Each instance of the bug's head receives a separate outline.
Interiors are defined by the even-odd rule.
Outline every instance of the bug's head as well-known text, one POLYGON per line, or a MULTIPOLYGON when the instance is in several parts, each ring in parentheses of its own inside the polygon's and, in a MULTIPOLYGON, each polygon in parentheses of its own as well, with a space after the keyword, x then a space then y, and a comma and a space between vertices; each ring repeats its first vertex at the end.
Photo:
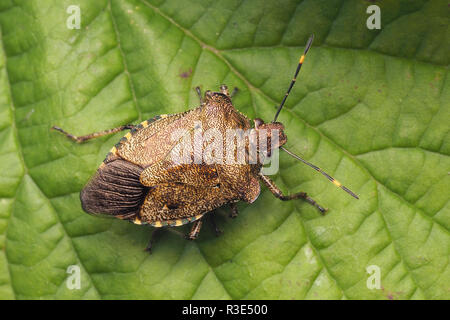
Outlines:
POLYGON ((208 89, 205 93, 204 100, 205 103, 211 103, 220 104, 218 105, 224 104, 231 103, 231 101, 229 97, 225 94, 220 92, 213 92, 209 90, 208 89))
POLYGON ((287 141, 287 137, 284 132, 284 126, 281 122, 276 122, 264 123, 264 121, 258 118, 254 119, 255 129, 257 131, 263 130, 262 134, 259 134, 260 137, 267 136, 267 153, 270 157, 272 147, 277 149, 284 145, 287 141), (277 139, 273 139, 273 135, 277 135, 277 139))
MULTIPOLYGON (((295 83, 300 70, 303 64, 306 55, 311 46, 314 36, 312 35, 308 40, 303 54, 300 58, 293 78, 289 86, 287 91, 278 107, 273 121, 269 123, 265 123, 260 119, 255 119, 255 130, 268 129, 267 132, 275 132, 271 129, 278 129, 278 137, 279 142, 274 145, 274 147, 278 148, 289 154, 289 155, 305 164, 324 175, 325 177, 335 185, 348 193, 355 198, 359 200, 359 197, 349 189, 318 167, 310 163, 294 153, 282 146, 287 142, 287 138, 284 132, 284 126, 280 123, 276 121, 282 109, 291 90, 295 83)), ((268 149, 267 153, 269 157, 271 152, 270 148, 270 144, 268 142, 268 149)), ((272 135, 268 138, 272 140, 272 135)))

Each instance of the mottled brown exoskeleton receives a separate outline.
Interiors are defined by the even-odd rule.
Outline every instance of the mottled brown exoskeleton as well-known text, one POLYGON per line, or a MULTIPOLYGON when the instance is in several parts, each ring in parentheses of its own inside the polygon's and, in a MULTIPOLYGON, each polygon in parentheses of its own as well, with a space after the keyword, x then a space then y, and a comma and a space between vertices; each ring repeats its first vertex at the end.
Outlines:
MULTIPOLYGON (((304 192, 288 195, 284 195, 274 182, 261 172, 263 161, 242 164, 216 163, 175 163, 170 155, 176 145, 183 145, 179 140, 173 140, 172 133, 180 129, 194 130, 200 124, 203 130, 214 129, 219 131, 224 138, 228 129, 253 130, 257 132, 262 129, 267 130, 267 147, 263 158, 270 155, 271 147, 279 148, 325 175, 332 182, 357 198, 355 194, 317 167, 307 162, 283 147, 287 140, 283 125, 276 120, 295 82, 305 57, 311 45, 313 37, 311 37, 299 62, 293 79, 271 123, 265 123, 260 119, 250 120, 234 108, 227 87, 222 85, 219 92, 207 91, 203 97, 198 86, 196 89, 200 98, 200 107, 181 113, 157 116, 138 125, 128 125, 105 131, 78 137, 72 135, 57 127, 52 127, 76 142, 83 142, 90 139, 128 129, 131 130, 110 151, 94 176, 82 190, 80 195, 83 211, 94 214, 106 214, 138 224, 148 224, 155 227, 176 226, 193 223, 191 231, 186 237, 192 240, 198 236, 205 214, 225 205, 230 205, 231 217, 237 217, 236 201, 244 201, 250 203, 254 202, 260 193, 260 181, 262 181, 276 197, 282 200, 304 199, 323 213, 327 211, 304 192), (278 132, 277 143, 273 145, 270 132, 278 132)), ((258 143, 256 148, 258 155, 262 152, 258 143)), ((150 250, 152 241, 146 249, 150 250)), ((194 156, 194 149, 189 156, 194 156)), ((246 142, 247 149, 250 142, 246 142)))

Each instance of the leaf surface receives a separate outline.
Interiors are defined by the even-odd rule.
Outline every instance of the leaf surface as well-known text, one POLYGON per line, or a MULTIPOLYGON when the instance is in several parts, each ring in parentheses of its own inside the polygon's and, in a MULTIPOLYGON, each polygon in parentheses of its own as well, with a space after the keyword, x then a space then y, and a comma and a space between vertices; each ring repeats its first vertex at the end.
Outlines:
POLYGON ((445 1, 380 2, 382 30, 368 30, 366 25, 368 1, 271 1, 253 0, 219 1, 135 0, 81 1, 81 30, 66 28, 68 1, 28 1, 0 1, 0 233, 0 299, 131 299, 450 299, 450 208, 449 204, 450 140, 448 120, 450 116, 450 89, 448 71, 450 45, 448 5, 445 1), (280 119, 287 129, 288 148, 324 169, 361 196, 357 202, 309 168, 282 153, 279 173, 273 178, 285 193, 305 191, 329 210, 325 217, 303 201, 280 202, 266 188, 253 205, 239 204, 240 216, 230 222, 227 210, 219 209, 216 221, 225 234, 217 238, 206 224, 198 241, 188 243, 172 231, 162 234, 151 256, 143 251, 153 229, 120 221, 89 216, 80 209, 79 192, 121 134, 78 145, 49 130, 52 125, 59 125, 76 136, 141 121, 159 114, 180 112, 199 105, 194 86, 215 90, 223 83, 241 89, 233 102, 236 108, 250 117, 270 121, 288 85, 310 33, 315 33, 315 41, 280 119), (79 265, 81 274, 81 289, 71 291, 66 285, 68 266, 79 265), (381 267, 381 289, 367 289, 367 267, 373 265, 381 267))

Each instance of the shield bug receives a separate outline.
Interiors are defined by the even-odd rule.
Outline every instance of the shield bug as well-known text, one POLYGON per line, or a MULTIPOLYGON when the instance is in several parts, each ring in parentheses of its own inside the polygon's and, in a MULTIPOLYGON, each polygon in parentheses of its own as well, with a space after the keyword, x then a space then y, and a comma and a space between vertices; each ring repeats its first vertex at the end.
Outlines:
MULTIPOLYGON (((79 194, 83 210, 92 214, 106 214, 141 225, 146 224, 156 227, 171 227, 194 223, 186 238, 192 240, 198 237, 205 214, 225 205, 230 205, 231 217, 237 217, 236 201, 251 203, 256 200, 260 192, 260 180, 279 199, 285 201, 297 199, 303 199, 315 207, 323 214, 326 210, 303 191, 286 196, 270 178, 262 173, 264 159, 271 156, 273 150, 280 149, 324 175, 330 181, 357 199, 355 194, 321 169, 283 147, 287 140, 284 131, 284 127, 277 119, 295 82, 313 40, 311 35, 300 59, 294 76, 272 122, 266 123, 260 119, 253 119, 254 127, 249 119, 234 108, 228 88, 223 84, 218 92, 206 91, 204 97, 198 87, 196 89, 200 99, 200 106, 182 113, 167 115, 160 115, 136 125, 126 125, 116 128, 79 137, 70 134, 55 125, 52 129, 62 133, 72 140, 79 143, 98 137, 124 130, 130 130, 111 150, 95 174, 79 194), (217 148, 207 154, 202 152, 210 146, 205 144, 205 139, 195 140, 196 133, 198 128, 215 133, 215 138, 222 139, 222 147, 229 130, 251 133, 246 139, 241 140, 244 162, 228 161, 217 161, 217 148), (178 150, 178 155, 184 151, 185 157, 174 159, 174 150, 178 150), (185 133, 173 139, 174 133, 181 130, 185 133)), ((235 160, 239 153, 233 136, 233 148, 227 149, 227 155, 235 160)), ((151 249, 152 239, 146 249, 151 249)))

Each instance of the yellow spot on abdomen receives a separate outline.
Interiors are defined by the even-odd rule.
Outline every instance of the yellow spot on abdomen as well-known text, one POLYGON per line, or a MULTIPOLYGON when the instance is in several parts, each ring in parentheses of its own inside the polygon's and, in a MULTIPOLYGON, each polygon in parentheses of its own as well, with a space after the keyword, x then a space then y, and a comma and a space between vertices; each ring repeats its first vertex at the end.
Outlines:
POLYGON ((305 55, 302 55, 300 58, 299 63, 302 64, 305 58, 305 55))
POLYGON ((175 226, 179 226, 183 225, 183 221, 179 219, 178 218, 175 222, 175 226))

